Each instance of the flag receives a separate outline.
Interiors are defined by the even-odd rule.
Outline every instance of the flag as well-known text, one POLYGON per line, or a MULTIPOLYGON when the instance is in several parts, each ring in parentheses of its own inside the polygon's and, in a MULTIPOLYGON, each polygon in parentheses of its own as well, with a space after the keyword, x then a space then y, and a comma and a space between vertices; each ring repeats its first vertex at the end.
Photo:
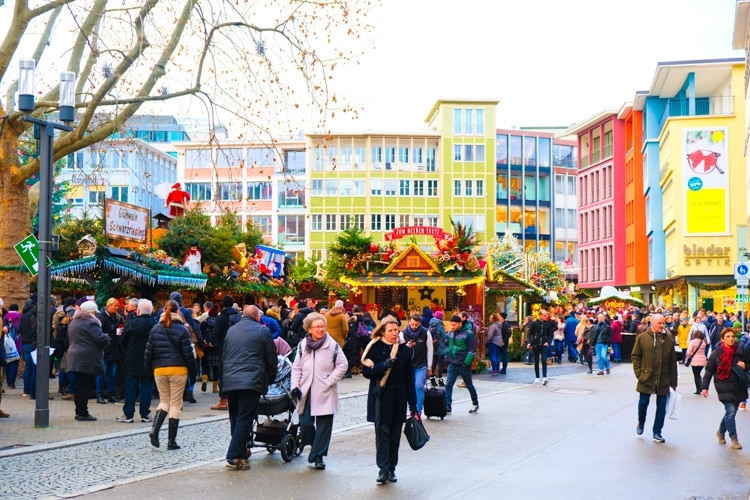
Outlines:
POLYGON ((275 279, 283 275, 283 267, 285 259, 285 251, 261 245, 256 245, 256 251, 261 254, 260 263, 264 264, 270 273, 275 279))

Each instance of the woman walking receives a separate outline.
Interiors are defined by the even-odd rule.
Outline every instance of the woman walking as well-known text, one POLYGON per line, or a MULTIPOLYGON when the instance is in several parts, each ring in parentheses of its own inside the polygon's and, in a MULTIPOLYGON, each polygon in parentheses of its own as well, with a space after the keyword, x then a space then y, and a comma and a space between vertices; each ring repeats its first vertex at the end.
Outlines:
POLYGON ((701 394, 702 381, 701 378, 701 372, 706 365, 707 361, 705 353, 706 341, 704 334, 701 332, 696 332, 694 338, 689 343, 686 355, 686 359, 690 359, 690 365, 693 372, 696 389, 694 394, 699 395, 701 394))
POLYGON ((322 457, 327 456, 330 441, 334 415, 338 409, 338 383, 347 371, 348 363, 337 342, 326 333, 326 317, 318 313, 309 313, 303 321, 303 327, 308 333, 298 346, 298 353, 293 363, 291 386, 294 388, 292 392, 298 400, 297 412, 300 416, 301 441, 303 445, 312 445, 307 461, 314 464, 315 469, 324 470, 326 466, 322 457))
POLYGON ((489 317, 489 321, 490 325, 485 335, 485 345, 487 346, 489 358, 491 362, 491 376, 497 376, 500 371, 500 350, 504 345, 502 334, 501 324, 498 313, 492 313, 489 317))
POLYGON ((596 333, 594 329, 593 318, 586 318, 582 338, 582 350, 581 354, 587 365, 589 374, 593 373, 593 362, 594 342, 596 335, 596 333))
POLYGON ((181 449, 176 440, 184 392, 187 381, 195 379, 196 364, 189 333, 179 312, 179 305, 173 300, 168 300, 158 324, 152 328, 146 347, 145 366, 147 375, 153 373, 159 394, 160 400, 154 419, 153 427, 149 435, 151 443, 155 448, 160 446, 158 433, 166 417, 169 416, 167 450, 181 449))
POLYGON ((720 402, 724 405, 725 413, 721 420, 719 428, 716 435, 720 444, 726 444, 725 434, 728 430, 731 441, 731 449, 742 449, 737 436, 735 417, 739 402, 747 399, 747 388, 739 380, 732 368, 736 365, 742 369, 746 370, 745 355, 742 345, 735 343, 735 334, 732 328, 724 328, 721 333, 721 342, 711 354, 706 365, 706 370, 702 383, 702 397, 707 397, 711 379, 715 377, 714 384, 720 402))
POLYGON ((372 332, 372 339, 364 351, 362 358, 362 372, 364 377, 370 379, 367 406, 367 421, 375 423, 376 449, 376 461, 379 471, 376 481, 379 484, 398 481, 395 472, 398 461, 398 454, 403 424, 406 419, 407 403, 412 415, 416 415, 416 395, 413 365, 411 361, 411 350, 404 344, 399 345, 399 321, 391 316, 385 316, 378 327, 372 332))

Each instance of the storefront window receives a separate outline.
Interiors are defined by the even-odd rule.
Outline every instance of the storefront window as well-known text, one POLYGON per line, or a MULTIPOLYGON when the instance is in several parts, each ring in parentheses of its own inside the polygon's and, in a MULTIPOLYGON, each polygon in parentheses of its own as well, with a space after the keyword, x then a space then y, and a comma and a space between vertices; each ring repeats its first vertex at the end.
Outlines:
POLYGON ((495 217, 496 221, 495 228, 496 233, 502 234, 506 232, 508 228, 508 210, 507 206, 495 206, 495 217))
POLYGON ((507 164, 508 146, 508 135, 497 135, 496 140, 496 164, 507 164))
POLYGON ((518 136, 510 136, 510 165, 521 165, 522 155, 522 137, 518 136))
POLYGON ((508 199, 508 180, 506 175, 501 175, 497 177, 497 199, 508 199))

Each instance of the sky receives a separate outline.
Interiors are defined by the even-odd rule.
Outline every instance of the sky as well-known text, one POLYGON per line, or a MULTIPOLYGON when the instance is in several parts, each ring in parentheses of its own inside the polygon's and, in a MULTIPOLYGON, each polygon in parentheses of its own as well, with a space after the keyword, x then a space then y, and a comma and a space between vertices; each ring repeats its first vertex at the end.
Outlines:
POLYGON ((633 100, 636 90, 649 90, 658 62, 735 57, 744 58, 744 51, 732 49, 735 0, 522 0, 382 0, 383 5, 372 14, 376 32, 375 46, 355 64, 349 63, 333 80, 335 92, 364 109, 357 120, 341 119, 328 123, 332 132, 393 131, 423 131, 425 118, 437 100, 448 98, 499 100, 496 126, 502 128, 529 126, 567 126, 580 122, 606 109, 616 109, 633 100))

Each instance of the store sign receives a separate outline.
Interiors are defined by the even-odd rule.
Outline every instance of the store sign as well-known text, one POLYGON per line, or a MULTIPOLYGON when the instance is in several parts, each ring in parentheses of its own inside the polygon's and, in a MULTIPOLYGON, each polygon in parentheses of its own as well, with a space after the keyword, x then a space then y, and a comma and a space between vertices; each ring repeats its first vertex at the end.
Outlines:
POLYGON ((422 226, 409 226, 407 227, 402 227, 394 229, 393 232, 385 234, 385 240, 388 241, 399 239, 405 236, 420 235, 432 236, 437 240, 446 239, 451 233, 447 233, 441 228, 422 226))
POLYGON ((107 238, 141 242, 146 242, 148 230, 148 224, 150 216, 150 210, 133 205, 108 199, 105 202, 105 234, 107 238))
POLYGON ((687 128, 683 130, 683 190, 685 212, 683 217, 685 236, 729 235, 729 177, 728 130, 725 126, 715 128, 687 128))
POLYGON ((685 244, 683 247, 684 262, 687 267, 693 265, 700 266, 705 265, 709 267, 728 266, 731 264, 731 247, 715 245, 704 246, 685 244))

